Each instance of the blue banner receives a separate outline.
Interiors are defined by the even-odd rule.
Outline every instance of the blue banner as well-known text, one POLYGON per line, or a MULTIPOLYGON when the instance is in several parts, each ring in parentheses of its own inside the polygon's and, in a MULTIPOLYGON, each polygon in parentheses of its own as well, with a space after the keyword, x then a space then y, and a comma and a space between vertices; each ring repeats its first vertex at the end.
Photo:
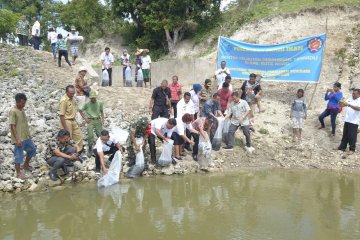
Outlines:
POLYGON ((219 37, 218 56, 218 60, 217 64, 219 69, 222 61, 226 61, 226 67, 230 70, 232 78, 241 79, 248 79, 250 73, 261 74, 264 78, 261 80, 273 81, 296 82, 301 82, 314 83, 318 82, 321 70, 323 53, 325 45, 326 35, 322 34, 294 42, 284 44, 272 45, 258 45, 235 41, 231 39, 223 37, 219 37))

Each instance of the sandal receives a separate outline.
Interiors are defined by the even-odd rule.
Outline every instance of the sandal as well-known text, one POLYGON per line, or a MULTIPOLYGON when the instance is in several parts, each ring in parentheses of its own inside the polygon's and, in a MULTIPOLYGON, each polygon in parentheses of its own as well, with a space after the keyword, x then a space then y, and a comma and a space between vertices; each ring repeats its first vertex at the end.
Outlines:
POLYGON ((31 166, 30 165, 26 167, 24 165, 20 168, 26 171, 31 172, 35 169, 31 166))

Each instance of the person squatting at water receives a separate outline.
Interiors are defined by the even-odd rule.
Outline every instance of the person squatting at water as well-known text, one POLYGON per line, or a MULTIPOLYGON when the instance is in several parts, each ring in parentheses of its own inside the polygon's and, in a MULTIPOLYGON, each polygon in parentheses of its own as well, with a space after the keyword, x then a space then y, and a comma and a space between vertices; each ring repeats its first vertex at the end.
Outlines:
POLYGON ((105 155, 109 155, 111 156, 107 159, 111 162, 115 155, 115 154, 118 150, 122 152, 123 154, 123 149, 122 147, 112 134, 109 131, 105 130, 101 130, 101 135, 97 140, 93 150, 95 157, 95 169, 96 175, 100 175, 100 168, 105 176, 107 174, 108 170, 105 165, 105 161, 104 157, 105 155))
MULTIPOLYGON (((134 166, 136 163, 136 155, 141 149, 140 150, 141 147, 144 154, 145 152, 145 148, 147 136, 147 130, 149 126, 149 121, 147 117, 141 117, 130 126, 130 128, 129 132, 130 132, 127 142, 128 148, 127 146, 128 160, 128 166, 130 166, 130 168, 127 173, 127 177, 135 177, 141 175, 143 169, 139 170, 139 172, 136 171, 134 166), (137 139, 141 139, 142 137, 142 141, 141 145, 137 144, 137 139)), ((145 159, 145 166, 147 165, 147 161, 145 159)))
POLYGON ((57 135, 57 139, 49 142, 45 157, 45 160, 51 168, 48 174, 51 180, 55 181, 59 179, 57 172, 58 169, 62 169, 65 175, 68 173, 67 166, 73 166, 72 160, 73 161, 79 160, 79 153, 81 150, 75 143, 74 141, 70 139, 70 134, 66 129, 61 129, 57 135))
POLYGON ((194 146, 195 142, 188 138, 185 133, 185 129, 188 129, 191 133, 198 134, 198 133, 199 132, 192 128, 191 122, 193 121, 193 115, 187 113, 180 117, 176 118, 176 123, 177 123, 171 136, 171 139, 174 140, 175 151, 175 155, 174 160, 178 161, 179 160, 183 160, 181 156, 180 155, 181 152, 185 142, 189 143, 190 144, 194 146))
POLYGON ((156 135, 163 143, 163 141, 168 142, 170 139, 175 127, 177 124, 176 120, 174 118, 170 119, 164 118, 157 118, 151 121, 151 133, 149 137, 149 144, 151 156, 151 161, 154 165, 155 164, 157 163, 156 156, 156 150, 155 139, 156 135))

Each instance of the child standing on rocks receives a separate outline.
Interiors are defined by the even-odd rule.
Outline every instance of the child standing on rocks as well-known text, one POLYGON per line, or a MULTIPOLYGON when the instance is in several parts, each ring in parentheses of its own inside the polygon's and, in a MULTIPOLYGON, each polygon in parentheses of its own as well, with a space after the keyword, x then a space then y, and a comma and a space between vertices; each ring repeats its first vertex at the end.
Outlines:
POLYGON ((27 118, 24 109, 27 99, 26 95, 23 93, 19 93, 15 95, 16 106, 10 110, 9 115, 9 123, 11 131, 11 141, 14 146, 15 167, 16 173, 17 178, 24 178, 20 170, 20 164, 22 164, 24 160, 24 150, 26 153, 26 157, 25 162, 23 165, 23 169, 30 172, 33 170, 29 164, 31 158, 35 157, 36 153, 36 148, 34 144, 31 139, 27 118))
POLYGON ((290 119, 292 120, 293 136, 293 142, 297 141, 295 140, 297 136, 300 142, 302 141, 302 129, 304 125, 304 120, 306 119, 307 115, 307 107, 306 102, 304 96, 304 90, 302 89, 298 89, 296 96, 293 100, 292 99, 291 106, 290 119))

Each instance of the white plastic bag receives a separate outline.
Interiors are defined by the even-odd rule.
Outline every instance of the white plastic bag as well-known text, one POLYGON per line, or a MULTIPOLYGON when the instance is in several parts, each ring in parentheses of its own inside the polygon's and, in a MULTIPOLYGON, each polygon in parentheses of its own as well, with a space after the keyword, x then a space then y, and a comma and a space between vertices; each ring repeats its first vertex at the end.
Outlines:
POLYGON ((139 70, 138 68, 137 75, 137 81, 143 81, 143 73, 141 67, 139 70))
POLYGON ((164 142, 163 147, 163 149, 159 159, 158 162, 159 165, 165 167, 165 166, 169 166, 172 162, 172 150, 174 141, 172 140, 168 140, 168 142, 164 142))
POLYGON ((144 155, 142 147, 143 138, 136 138, 136 144, 140 146, 140 150, 137 154, 136 152, 136 161, 135 165, 131 166, 128 171, 126 175, 128 177, 135 177, 140 176, 143 171, 145 166, 145 162, 144 155))
POLYGON ((107 175, 106 175, 102 177, 98 180, 97 185, 99 187, 107 187, 114 184, 119 182, 119 178, 121 170, 122 164, 122 155, 120 151, 117 151, 109 167, 107 175))
POLYGON ((200 166, 201 169, 207 169, 209 165, 209 164, 212 160, 211 151, 212 153, 212 145, 210 141, 209 137, 207 137, 207 141, 205 141, 201 134, 199 137, 199 149, 198 162, 200 166))
POLYGON ((104 69, 102 72, 102 86, 108 86, 109 84, 109 74, 107 70, 108 69, 104 69))
POLYGON ((231 124, 231 123, 230 119, 226 119, 224 122, 223 129, 223 139, 225 142, 226 144, 227 142, 227 138, 229 130, 229 128, 231 124))
POLYGON ((217 118, 218 122, 218 126, 213 139, 212 145, 212 149, 215 151, 221 150, 220 149, 220 148, 222 140, 222 135, 224 123, 224 117, 219 117, 217 118))
POLYGON ((127 145, 127 141, 129 134, 129 132, 118 127, 115 127, 111 129, 111 133, 113 134, 115 138, 119 143, 120 145, 125 146, 127 145))

